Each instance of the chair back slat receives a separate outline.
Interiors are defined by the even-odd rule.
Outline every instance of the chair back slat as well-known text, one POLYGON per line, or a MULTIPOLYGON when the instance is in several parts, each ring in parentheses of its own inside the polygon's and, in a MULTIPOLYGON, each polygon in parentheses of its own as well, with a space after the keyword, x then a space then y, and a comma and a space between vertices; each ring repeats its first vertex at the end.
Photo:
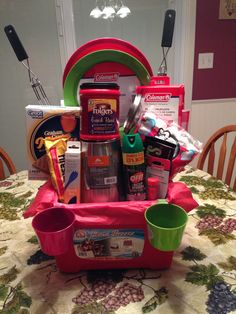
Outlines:
POLYGON ((4 166, 3 162, 4 162, 10 174, 12 174, 16 173, 16 168, 12 160, 5 150, 4 149, 0 147, 0 156, 1 160, 0 169, 0 180, 2 180, 6 178, 4 170, 4 166))
POLYGON ((4 166, 2 161, 0 158, 0 180, 1 180, 5 179, 5 175, 4 166))
POLYGON ((208 160, 208 165, 207 172, 211 174, 212 176, 213 174, 214 167, 215 155, 215 146, 213 142, 212 145, 211 144, 208 160))
POLYGON ((216 176, 217 178, 222 180, 224 167, 226 154, 226 147, 227 137, 227 133, 225 133, 223 139, 220 149, 219 155, 219 159, 217 171, 217 175, 216 176))
POLYGON ((232 187, 235 192, 236 190, 236 178, 235 174, 236 170, 235 168, 236 162, 236 137, 229 136, 229 133, 236 132, 236 125, 229 125, 224 127, 217 130, 208 140, 205 144, 201 153, 198 160, 197 167, 199 169, 204 170, 204 166, 207 159, 208 159, 207 166, 205 166, 209 174, 213 175, 214 171, 216 170, 216 177, 224 182, 228 185, 232 187), (232 142, 231 151, 229 148, 232 142), (218 163, 216 168, 215 161, 218 163), (218 142, 216 141, 221 140, 218 142))
MULTIPOLYGON (((232 145, 230 153, 228 165, 225 179, 225 183, 229 185, 230 185, 231 180, 234 167, 236 158, 236 136, 235 136, 233 145, 232 145)), ((235 182, 236 184, 236 180, 235 178, 235 182)))

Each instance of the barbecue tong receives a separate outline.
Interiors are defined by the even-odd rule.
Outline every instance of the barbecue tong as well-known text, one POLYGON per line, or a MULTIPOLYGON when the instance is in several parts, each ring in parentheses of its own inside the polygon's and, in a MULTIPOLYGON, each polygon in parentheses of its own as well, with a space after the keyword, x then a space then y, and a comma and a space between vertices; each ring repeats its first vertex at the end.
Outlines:
POLYGON ((175 21, 176 11, 172 9, 168 9, 165 14, 163 30, 161 48, 162 46, 163 59, 158 69, 158 75, 167 75, 167 55, 171 46, 172 46, 172 42, 174 30, 175 21))
MULTIPOLYGON (((165 14, 164 23, 162 37, 162 41, 161 43, 163 55, 163 59, 158 69, 158 76, 166 76, 167 74, 167 55, 171 46, 172 46, 172 42, 174 30, 176 11, 171 9, 170 9, 165 12, 165 14)), ((141 94, 137 94, 134 99, 134 100, 129 109, 126 121, 124 123, 124 133, 128 134, 135 126, 138 122, 142 109, 141 102, 142 96, 141 94)))
POLYGON ((40 105, 50 105, 50 103, 41 83, 39 79, 36 75, 31 69, 30 67, 29 58, 17 34, 13 26, 12 25, 8 25, 4 27, 4 30, 9 41, 15 53, 17 58, 23 65, 28 71, 29 80, 33 90, 40 105), (26 59, 26 63, 24 62, 26 59))

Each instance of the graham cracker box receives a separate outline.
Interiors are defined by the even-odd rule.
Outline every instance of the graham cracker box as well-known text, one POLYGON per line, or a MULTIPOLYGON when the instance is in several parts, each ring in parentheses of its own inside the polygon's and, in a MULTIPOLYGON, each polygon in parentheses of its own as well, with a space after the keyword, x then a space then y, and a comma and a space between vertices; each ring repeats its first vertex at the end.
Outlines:
POLYGON ((49 172, 46 151, 45 152, 44 139, 48 136, 57 136, 65 134, 69 134, 72 141, 79 141, 80 121, 80 107, 49 106, 29 105, 26 108, 26 133, 27 147, 28 169, 28 176, 29 180, 46 180, 49 176, 49 172))

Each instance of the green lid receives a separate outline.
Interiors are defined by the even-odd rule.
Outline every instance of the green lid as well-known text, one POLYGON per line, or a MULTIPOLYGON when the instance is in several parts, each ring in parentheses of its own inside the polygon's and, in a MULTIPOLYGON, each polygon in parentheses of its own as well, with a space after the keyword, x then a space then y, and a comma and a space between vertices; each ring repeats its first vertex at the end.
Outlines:
POLYGON ((125 153, 136 153, 144 151, 142 150, 144 149, 142 140, 138 132, 134 134, 124 134, 123 138, 122 151, 125 153))

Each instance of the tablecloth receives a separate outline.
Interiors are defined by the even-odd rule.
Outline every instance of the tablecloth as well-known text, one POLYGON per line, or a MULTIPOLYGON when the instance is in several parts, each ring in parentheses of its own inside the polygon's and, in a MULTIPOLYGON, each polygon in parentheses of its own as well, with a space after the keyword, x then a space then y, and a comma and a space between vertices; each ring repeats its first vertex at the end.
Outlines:
POLYGON ((36 237, 31 225, 31 218, 25 219, 21 216, 33 199, 42 183, 41 181, 27 181, 27 171, 22 171, 0 182, 0 313, 42 314, 46 313, 69 314, 102 314, 175 313, 236 313, 236 203, 236 194, 229 187, 202 171, 187 167, 184 171, 178 174, 175 179, 186 183, 191 190, 195 199, 200 206, 189 213, 189 219, 181 246, 174 254, 173 262, 170 268, 162 271, 143 269, 133 269, 84 271, 72 274, 61 273, 57 268, 54 258, 46 255, 41 251, 36 237))

